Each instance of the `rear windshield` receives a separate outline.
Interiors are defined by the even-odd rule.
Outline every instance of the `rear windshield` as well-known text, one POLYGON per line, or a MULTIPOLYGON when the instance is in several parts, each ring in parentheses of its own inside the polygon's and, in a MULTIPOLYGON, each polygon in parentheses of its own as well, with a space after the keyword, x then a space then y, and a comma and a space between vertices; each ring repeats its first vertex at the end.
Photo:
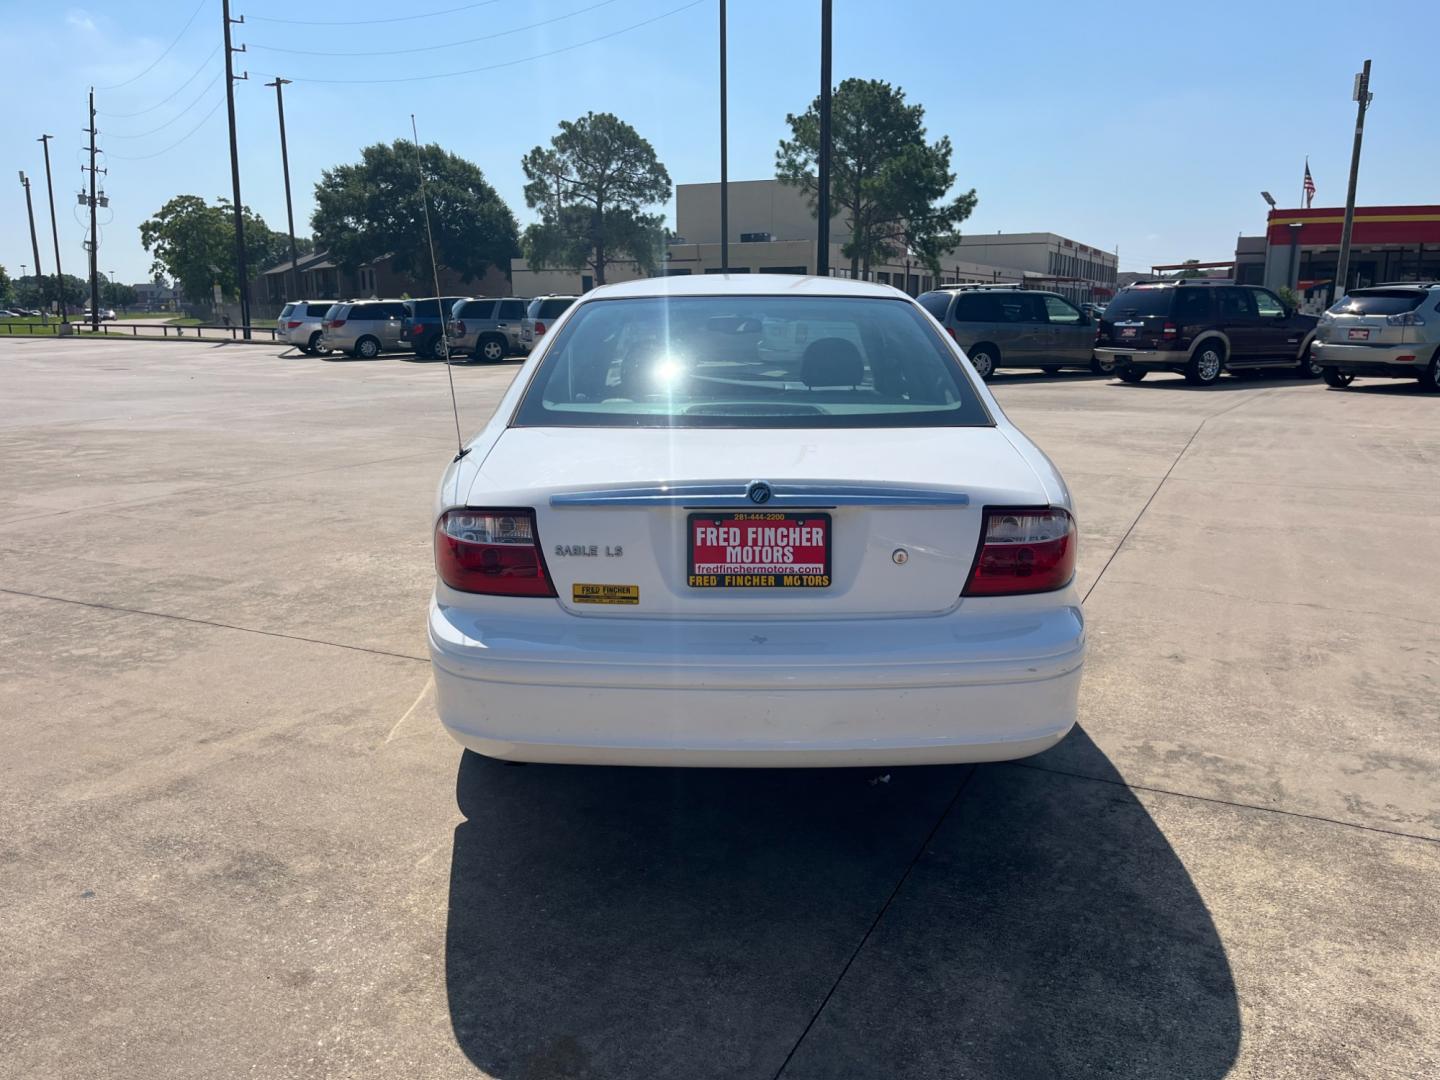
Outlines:
POLYGON ((921 295, 917 302, 938 320, 944 321, 950 301, 950 294, 942 292, 934 292, 921 295))
POLYGON ((1328 310, 1334 314, 1365 315, 1388 315, 1409 312, 1418 308, 1428 294, 1420 290, 1406 289, 1375 289, 1355 291, 1344 296, 1328 310))
POLYGON ((545 299, 541 298, 532 301, 527 312, 527 317, 533 319, 553 319, 564 313, 574 302, 574 298, 553 298, 545 299))
POLYGON ((557 334, 522 398, 514 423, 526 426, 801 428, 979 426, 993 422, 954 356, 930 322, 908 301, 877 298, 741 296, 598 300, 582 305, 557 334))
POLYGON ((286 304, 282 309, 279 318, 288 318, 292 313, 297 305, 291 304, 286 304))
POLYGON ((1105 317, 1110 320, 1125 318, 1164 315, 1169 314, 1175 290, 1171 288, 1123 289, 1108 305, 1105 312, 1105 317))

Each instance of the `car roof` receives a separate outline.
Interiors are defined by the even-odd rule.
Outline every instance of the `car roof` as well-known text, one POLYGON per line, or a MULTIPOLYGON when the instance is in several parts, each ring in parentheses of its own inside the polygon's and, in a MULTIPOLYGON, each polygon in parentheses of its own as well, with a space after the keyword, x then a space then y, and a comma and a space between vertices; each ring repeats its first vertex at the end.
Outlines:
POLYGON ((670 296, 701 296, 772 295, 874 297, 893 299, 903 295, 890 286, 844 278, 777 274, 700 274, 642 279, 598 287, 587 294, 584 299, 647 298, 670 296))

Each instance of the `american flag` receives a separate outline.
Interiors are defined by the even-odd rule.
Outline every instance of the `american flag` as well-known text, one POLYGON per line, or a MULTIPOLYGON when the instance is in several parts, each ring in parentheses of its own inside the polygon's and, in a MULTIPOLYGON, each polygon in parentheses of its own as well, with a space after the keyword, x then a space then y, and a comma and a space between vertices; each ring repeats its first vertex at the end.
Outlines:
POLYGON ((1306 199, 1306 205, 1308 209, 1311 206, 1316 189, 1308 164, 1308 157, 1305 166, 1303 186, 1306 199))

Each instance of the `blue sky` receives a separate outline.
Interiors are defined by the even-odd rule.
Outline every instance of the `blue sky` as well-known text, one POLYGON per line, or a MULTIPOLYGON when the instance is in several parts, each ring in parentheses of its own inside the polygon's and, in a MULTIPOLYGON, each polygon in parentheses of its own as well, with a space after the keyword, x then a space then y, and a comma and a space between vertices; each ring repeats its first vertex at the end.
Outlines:
MULTIPOLYGON (((966 232, 1050 230, 1120 253, 1122 270, 1187 258, 1226 259, 1239 232, 1260 232, 1264 218, 1261 188, 1295 206, 1307 153, 1319 189, 1316 205, 1342 205, 1353 127, 1352 74, 1373 57, 1375 102, 1367 122, 1361 204, 1440 202, 1440 112, 1427 4, 1406 4, 1128 4, 1123 8, 1034 0, 1026 5, 835 0, 835 77, 883 77, 926 106, 929 132, 951 136, 960 185, 977 187, 980 201, 966 232)), ((296 80, 285 92, 298 230, 307 233, 313 183, 326 166, 356 159, 362 145, 407 135, 413 110, 422 136, 477 162, 524 223, 522 153, 549 139, 558 120, 592 110, 618 113, 651 141, 676 182, 717 180, 716 0, 707 0, 599 42, 580 44, 678 9, 689 0, 499 0, 477 7, 460 0, 234 0, 235 38, 250 50, 235 60, 251 77, 236 90, 244 198, 274 229, 285 227, 274 94, 262 84, 277 73, 296 80), (476 68, 492 70, 424 81, 378 82, 476 68), (299 26, 274 19, 340 20, 340 25, 299 26), (379 21, 463 7, 432 18, 379 21), (463 46, 452 43, 522 29, 463 46)), ((101 268, 131 282, 149 276, 137 226, 175 193, 230 194, 218 0, 109 0, 73 5, 0 0, 6 43, 0 130, 0 262, 14 275, 32 260, 17 167, 34 178, 43 266, 53 270, 39 133, 51 132, 64 269, 84 274, 78 188, 87 86, 96 86, 111 208, 101 234, 101 268)), ((770 177, 786 111, 801 111, 818 90, 818 0, 730 0, 730 176, 739 179, 770 177)))

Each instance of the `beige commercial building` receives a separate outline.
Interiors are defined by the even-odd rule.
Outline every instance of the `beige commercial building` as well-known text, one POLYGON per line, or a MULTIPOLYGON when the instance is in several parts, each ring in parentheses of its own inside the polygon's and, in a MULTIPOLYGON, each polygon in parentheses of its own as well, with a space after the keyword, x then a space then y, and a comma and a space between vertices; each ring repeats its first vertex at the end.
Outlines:
MULTIPOLYGON (((1091 300, 1104 285, 1114 288, 1115 256, 1050 233, 1027 233, 965 238, 956 249, 942 256, 939 280, 919 261, 901 258, 871 267, 868 278, 915 295, 941 285, 960 283, 1021 283, 1057 290, 1077 300, 1091 300)), ((814 274, 817 266, 816 222, 806 197, 797 189, 773 179, 729 183, 729 272, 814 274)), ((668 275, 721 273, 719 183, 677 185, 675 238, 667 245, 662 272, 668 275)), ((511 279, 517 296, 583 292, 594 286, 593 275, 587 270, 531 269, 523 259, 512 260, 511 279)), ((832 219, 829 265, 834 276, 850 276, 849 260, 841 251, 850 234, 841 216, 832 219)), ((610 264, 606 278, 614 283, 643 276, 633 264, 610 264)))

